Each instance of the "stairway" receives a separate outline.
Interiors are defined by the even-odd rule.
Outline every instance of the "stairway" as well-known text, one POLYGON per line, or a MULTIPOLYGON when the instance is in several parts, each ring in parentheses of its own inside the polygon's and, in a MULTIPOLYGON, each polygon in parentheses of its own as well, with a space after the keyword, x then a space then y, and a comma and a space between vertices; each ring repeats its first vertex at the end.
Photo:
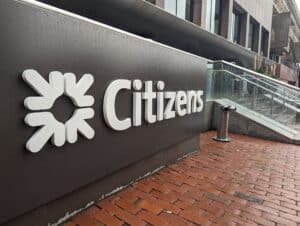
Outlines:
POLYGON ((256 114, 261 115, 290 128, 291 129, 299 131, 300 135, 300 89, 297 88, 259 73, 249 70, 225 61, 214 61, 209 67, 209 78, 208 80, 210 84, 208 98, 211 99, 227 99, 234 102, 256 114))
POLYGON ((232 99, 234 100, 243 106, 255 111, 275 120, 276 121, 286 125, 293 126, 297 127, 298 125, 300 128, 300 122, 296 123, 296 116, 295 112, 292 111, 281 104, 277 103, 273 103, 273 107, 271 101, 272 100, 266 100, 266 98, 258 98, 254 107, 253 107, 251 102, 249 102, 249 97, 244 97, 242 98, 241 98, 237 101, 237 99, 232 99))

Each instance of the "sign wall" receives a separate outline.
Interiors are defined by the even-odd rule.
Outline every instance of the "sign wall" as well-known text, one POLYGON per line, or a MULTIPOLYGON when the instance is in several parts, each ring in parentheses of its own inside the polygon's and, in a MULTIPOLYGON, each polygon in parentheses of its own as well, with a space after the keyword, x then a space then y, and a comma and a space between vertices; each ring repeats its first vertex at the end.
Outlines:
POLYGON ((206 61, 201 58, 146 40, 106 26, 37 5, 33 5, 26 1, 2 0, 0 4, 0 27, 1 31, 0 48, 0 87, 1 105, 0 129, 1 141, 0 176, 2 180, 0 191, 2 204, 0 208, 0 223, 38 207, 79 188, 113 173, 130 164, 135 163, 199 133, 203 130, 204 116, 203 112, 206 78, 206 61))

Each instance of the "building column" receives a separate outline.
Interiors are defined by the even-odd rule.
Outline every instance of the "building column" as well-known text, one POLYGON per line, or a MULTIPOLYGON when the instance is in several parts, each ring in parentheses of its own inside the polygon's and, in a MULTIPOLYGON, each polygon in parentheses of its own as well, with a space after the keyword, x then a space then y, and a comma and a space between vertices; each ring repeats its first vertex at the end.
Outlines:
POLYGON ((207 3, 208 4, 207 0, 203 0, 201 1, 202 3, 201 20, 201 27, 206 30, 208 30, 208 15, 207 17, 208 11, 208 7, 207 3))
POLYGON ((192 22, 200 26, 202 25, 202 14, 203 10, 202 1, 200 0, 195 0, 194 3, 192 11, 193 9, 193 20, 192 22))
POLYGON ((233 5, 234 1, 233 0, 229 0, 229 10, 228 23, 227 38, 228 39, 232 40, 234 38, 230 36, 232 36, 232 21, 233 5))
POLYGON ((271 41, 272 31, 269 31, 269 35, 268 39, 269 37, 268 44, 268 49, 267 54, 267 58, 270 59, 270 55, 271 41))
POLYGON ((261 55, 262 55, 261 52, 261 48, 262 34, 262 26, 263 25, 259 24, 259 28, 258 41, 258 54, 261 55))

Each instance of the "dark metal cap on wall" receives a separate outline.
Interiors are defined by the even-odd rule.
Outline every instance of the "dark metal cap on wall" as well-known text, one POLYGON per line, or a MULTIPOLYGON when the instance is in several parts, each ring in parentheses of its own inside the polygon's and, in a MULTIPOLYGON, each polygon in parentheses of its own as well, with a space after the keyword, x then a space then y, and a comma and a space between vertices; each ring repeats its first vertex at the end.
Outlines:
POLYGON ((233 43, 222 37, 204 30, 198 26, 175 16, 143 0, 81 0, 38 0, 78 14, 130 32, 165 44, 212 60, 222 60, 233 61, 242 66, 252 68, 254 63, 255 53, 243 47, 233 43))

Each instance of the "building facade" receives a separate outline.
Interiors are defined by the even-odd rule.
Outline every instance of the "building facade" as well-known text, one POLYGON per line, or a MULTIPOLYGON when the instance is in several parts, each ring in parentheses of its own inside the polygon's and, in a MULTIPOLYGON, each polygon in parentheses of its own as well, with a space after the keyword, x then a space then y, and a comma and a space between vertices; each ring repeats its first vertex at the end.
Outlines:
POLYGON ((298 62, 300 62, 300 46, 299 42, 300 36, 300 13, 294 0, 262 0, 255 0, 251 1, 243 0, 147 0, 151 3, 182 19, 189 21, 205 30, 222 37, 233 43, 252 51, 256 55, 253 69, 261 73, 268 74, 293 85, 299 85, 299 70, 298 62))
POLYGON ((296 85, 299 81, 299 68, 298 64, 300 61, 300 46, 299 42, 300 38, 300 13, 296 4, 295 0, 274 0, 273 20, 272 29, 271 49, 271 53, 270 58, 277 63, 276 72, 276 76, 281 79, 291 84, 296 85))
POLYGON ((252 1, 242 0, 164 0, 150 0, 148 1, 183 19, 188 20, 206 30, 228 39, 230 41, 257 53, 262 56, 269 57, 272 22, 272 18, 273 0, 256 0, 252 1))

